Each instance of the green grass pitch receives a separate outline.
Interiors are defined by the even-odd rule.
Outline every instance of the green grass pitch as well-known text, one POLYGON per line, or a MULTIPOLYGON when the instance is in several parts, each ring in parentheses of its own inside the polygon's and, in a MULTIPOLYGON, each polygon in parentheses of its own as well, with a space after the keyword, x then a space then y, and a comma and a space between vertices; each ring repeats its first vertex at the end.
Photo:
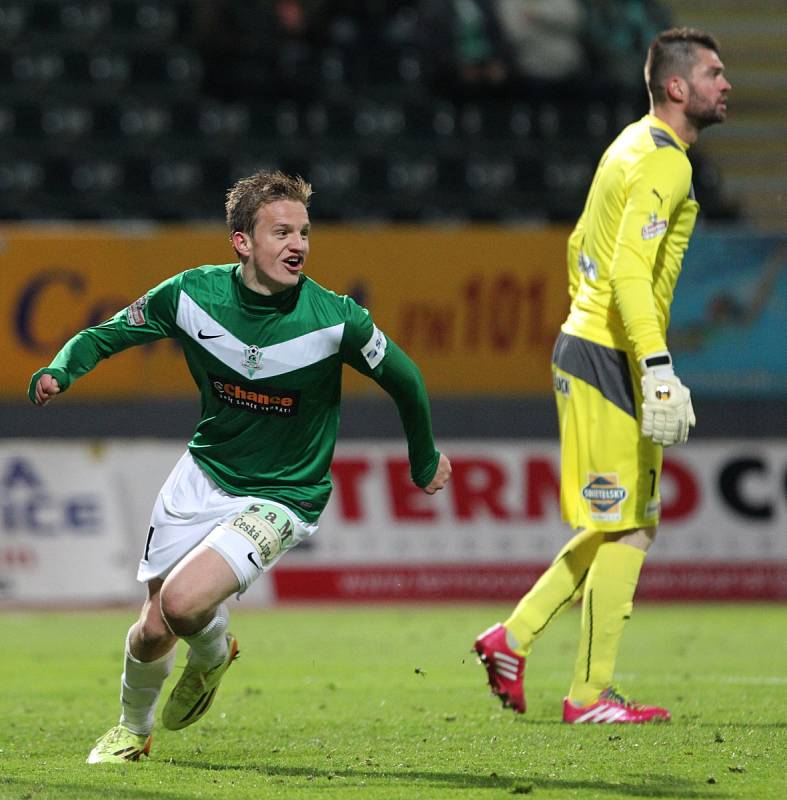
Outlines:
POLYGON ((486 688, 483 671, 469 650, 477 632, 505 616, 511 607, 482 605, 239 609, 232 618, 241 647, 241 657, 231 668, 207 718, 182 732, 155 730, 151 758, 138 764, 88 766, 83 762, 94 740, 117 720, 122 641, 135 612, 0 613, 0 798, 19 800, 148 800, 318 798, 503 800, 520 794, 540 798, 708 798, 752 800, 787 798, 787 613, 783 605, 660 606, 640 604, 627 628, 618 663, 619 685, 639 699, 666 705, 673 711, 672 724, 644 726, 567 726, 560 723, 561 701, 570 681, 578 629, 578 612, 567 612, 539 642, 526 671, 529 712, 523 717, 502 709, 486 688))

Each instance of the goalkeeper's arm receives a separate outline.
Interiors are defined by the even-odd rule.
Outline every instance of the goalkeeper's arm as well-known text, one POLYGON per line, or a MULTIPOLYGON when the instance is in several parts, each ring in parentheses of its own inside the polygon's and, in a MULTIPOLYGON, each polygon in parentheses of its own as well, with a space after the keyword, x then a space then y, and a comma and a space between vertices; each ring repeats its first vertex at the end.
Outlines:
POLYGON ((642 406, 642 435, 651 439, 655 443, 666 447, 687 441, 690 427, 694 426, 696 422, 689 389, 683 385, 674 372, 670 354, 666 350, 645 357, 641 360, 643 401, 642 406))

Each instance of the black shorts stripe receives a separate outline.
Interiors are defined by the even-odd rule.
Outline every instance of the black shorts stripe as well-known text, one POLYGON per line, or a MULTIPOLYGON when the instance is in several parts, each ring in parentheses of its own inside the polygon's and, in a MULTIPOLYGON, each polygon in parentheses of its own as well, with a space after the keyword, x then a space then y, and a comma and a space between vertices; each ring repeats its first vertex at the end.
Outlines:
POLYGON ((147 537, 144 553, 144 560, 147 561, 149 557, 149 551, 152 538, 154 531, 154 527, 150 526, 147 537))

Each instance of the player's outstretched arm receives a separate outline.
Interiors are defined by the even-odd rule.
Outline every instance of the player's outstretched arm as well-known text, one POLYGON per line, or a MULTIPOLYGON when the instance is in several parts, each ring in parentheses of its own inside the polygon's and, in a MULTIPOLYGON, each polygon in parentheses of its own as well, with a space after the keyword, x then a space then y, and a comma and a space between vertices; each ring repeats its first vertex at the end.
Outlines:
POLYGON ((55 377, 46 373, 40 376, 35 385, 35 404, 41 406, 45 405, 54 397, 61 392, 59 383, 55 377))
POLYGON ((131 347, 174 335, 177 300, 185 273, 179 273, 146 294, 102 323, 83 329, 66 342, 49 365, 32 374, 28 389, 28 399, 36 405, 44 405, 57 394, 66 392, 74 381, 91 371, 102 360, 131 347))
POLYGON ((422 487, 424 492, 431 495, 440 490, 444 487, 450 478, 452 470, 449 459, 445 455, 441 453, 435 474, 430 483, 426 487, 422 487))

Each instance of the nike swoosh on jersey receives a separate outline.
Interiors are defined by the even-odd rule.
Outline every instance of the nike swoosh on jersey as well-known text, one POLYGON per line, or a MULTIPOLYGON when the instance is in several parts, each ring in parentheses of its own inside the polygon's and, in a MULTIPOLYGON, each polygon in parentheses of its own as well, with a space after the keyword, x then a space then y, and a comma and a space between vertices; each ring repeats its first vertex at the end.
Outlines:
POLYGON ((219 338, 225 335, 222 333, 216 334, 210 335, 212 334, 204 334, 202 330, 198 330, 198 338, 202 340, 219 338))
MULTIPOLYGON (((269 378, 309 366, 339 352, 344 330, 344 322, 311 331, 286 341, 263 346, 264 355, 262 365, 252 377, 256 380, 269 378)), ((177 326, 221 362, 238 374, 248 377, 248 372, 242 365, 244 349, 257 342, 243 343, 202 308, 182 289, 179 295, 176 319, 177 326), (200 330, 214 330, 223 331, 221 338, 205 340, 199 337, 200 330)))

